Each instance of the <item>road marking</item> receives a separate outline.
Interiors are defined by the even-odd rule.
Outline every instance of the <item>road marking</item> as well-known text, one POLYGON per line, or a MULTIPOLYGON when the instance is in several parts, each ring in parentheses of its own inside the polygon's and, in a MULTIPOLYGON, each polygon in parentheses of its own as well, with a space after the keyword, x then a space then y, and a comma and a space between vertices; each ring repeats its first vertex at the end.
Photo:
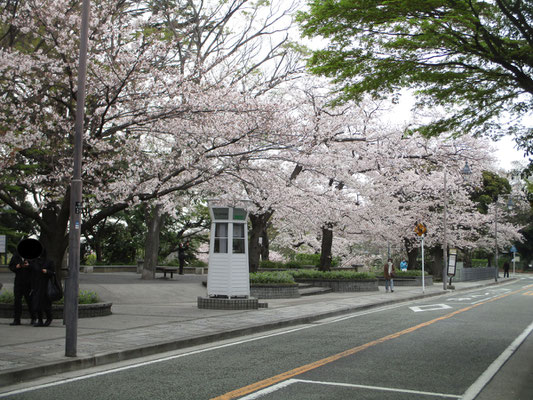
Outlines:
POLYGON ((180 354, 165 357, 143 362, 139 362, 121 367, 111 368, 107 370, 92 373, 70 378, 66 378, 51 382, 14 390, 0 394, 0 398, 51 387, 101 376, 124 371, 149 365, 172 360, 215 350, 224 349, 230 347, 292 333, 322 325, 332 324, 338 322, 349 319, 402 307, 404 303, 385 306, 370 310, 356 312, 349 315, 332 319, 327 319, 322 322, 318 321, 314 323, 284 330, 277 332, 240 340, 229 343, 209 347, 180 354))
POLYGON ((451 309, 452 307, 445 304, 431 304, 433 305, 429 305, 417 306, 409 307, 412 311, 417 312, 431 311, 447 309, 451 309))
POLYGON ((503 293, 506 293, 510 291, 510 289, 502 288, 492 289, 486 292, 478 294, 473 294, 467 297, 457 297, 447 299, 451 301, 463 302, 469 304, 475 304, 484 302, 490 299, 498 296, 503 293), (472 301, 477 298, 482 298, 476 301, 472 301))
POLYGON ((452 298, 448 299, 451 301, 466 302, 473 300, 472 299, 472 297, 463 297, 461 298, 452 298))
POLYGON ((464 400, 474 400, 482 390, 489 382, 505 363, 514 353, 531 332, 533 332, 533 321, 511 344, 489 367, 466 391, 462 398, 464 400))
POLYGON ((437 397, 459 399, 461 396, 449 394, 419 391, 407 389, 392 388, 363 385, 345 383, 331 382, 318 381, 298 379, 289 379, 289 380, 282 382, 244 397, 240 398, 240 400, 254 400, 282 389, 296 383, 313 384, 332 386, 346 387, 350 388, 372 390, 386 392, 404 393, 409 394, 423 395, 437 397))
POLYGON ((518 290, 500 295, 500 296, 489 299, 484 302, 480 302, 431 320, 367 343, 328 357, 296 368, 238 389, 225 393, 210 400, 227 400, 236 399, 250 394, 257 391, 287 380, 338 360, 355 354, 374 346, 416 331, 422 328, 447 319, 480 306, 506 297, 510 295, 518 293, 524 289, 518 289, 518 290))

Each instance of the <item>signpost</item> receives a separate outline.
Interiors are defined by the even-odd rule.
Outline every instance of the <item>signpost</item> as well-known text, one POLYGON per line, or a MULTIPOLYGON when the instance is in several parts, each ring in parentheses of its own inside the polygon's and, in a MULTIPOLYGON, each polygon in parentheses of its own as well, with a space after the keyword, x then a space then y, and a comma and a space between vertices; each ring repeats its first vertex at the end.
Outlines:
POLYGON ((457 251, 457 249, 454 249, 450 248, 449 253, 448 261, 447 274, 450 278, 449 283, 449 289, 453 289, 452 282, 452 278, 455 276, 456 272, 457 251))

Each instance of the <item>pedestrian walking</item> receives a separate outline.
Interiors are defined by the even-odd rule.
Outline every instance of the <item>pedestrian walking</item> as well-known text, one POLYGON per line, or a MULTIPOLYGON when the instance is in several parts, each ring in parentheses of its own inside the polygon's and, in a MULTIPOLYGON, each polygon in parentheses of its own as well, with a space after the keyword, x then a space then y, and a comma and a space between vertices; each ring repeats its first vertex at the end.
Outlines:
POLYGON ((54 271, 53 262, 47 259, 44 248, 41 256, 30 263, 31 271, 31 288, 32 292, 31 297, 33 312, 36 318, 36 322, 32 325, 35 327, 49 326, 52 321, 52 303, 47 293, 49 279, 53 278, 54 271), (43 314, 47 318, 43 323, 43 314))
POLYGON ((31 272, 29 262, 25 260, 17 253, 10 259, 9 268, 15 274, 14 285, 14 315, 13 322, 9 324, 12 326, 21 325, 22 307, 22 300, 25 300, 29 310, 31 318, 31 324, 35 323, 35 317, 31 305, 31 281, 30 276, 31 272))
POLYGON ((189 248, 189 244, 188 240, 185 244, 181 243, 179 245, 178 250, 179 270, 179 274, 183 276, 183 272, 186 256, 186 252, 189 248))
POLYGON ((504 264, 504 279, 505 277, 509 278, 509 275, 510 265, 508 261, 507 260, 504 264))
POLYGON ((389 286, 391 292, 394 292, 394 284, 393 280, 395 269, 392 258, 389 258, 387 262, 384 266, 384 270, 385 286, 386 292, 389 292, 389 286))

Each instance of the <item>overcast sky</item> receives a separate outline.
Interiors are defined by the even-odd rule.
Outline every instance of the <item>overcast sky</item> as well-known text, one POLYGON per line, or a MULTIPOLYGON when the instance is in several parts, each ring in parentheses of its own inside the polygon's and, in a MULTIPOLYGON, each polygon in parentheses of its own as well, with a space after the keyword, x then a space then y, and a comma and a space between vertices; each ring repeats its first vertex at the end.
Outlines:
POLYGON ((523 151, 514 149, 514 143, 510 137, 505 137, 498 142, 494 143, 496 150, 496 155, 499 160, 500 167, 508 170, 512 168, 511 162, 515 161, 522 161, 523 163, 527 163, 527 159, 524 155, 523 151))

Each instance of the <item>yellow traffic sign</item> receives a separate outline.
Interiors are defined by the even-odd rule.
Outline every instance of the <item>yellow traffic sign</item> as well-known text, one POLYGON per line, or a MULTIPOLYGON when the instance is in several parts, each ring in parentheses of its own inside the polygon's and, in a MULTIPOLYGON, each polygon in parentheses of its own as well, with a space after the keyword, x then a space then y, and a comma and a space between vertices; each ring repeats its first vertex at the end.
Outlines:
POLYGON ((422 235, 426 234, 427 230, 426 226, 422 223, 417 223, 415 226, 415 232, 418 236, 422 236, 422 235))

